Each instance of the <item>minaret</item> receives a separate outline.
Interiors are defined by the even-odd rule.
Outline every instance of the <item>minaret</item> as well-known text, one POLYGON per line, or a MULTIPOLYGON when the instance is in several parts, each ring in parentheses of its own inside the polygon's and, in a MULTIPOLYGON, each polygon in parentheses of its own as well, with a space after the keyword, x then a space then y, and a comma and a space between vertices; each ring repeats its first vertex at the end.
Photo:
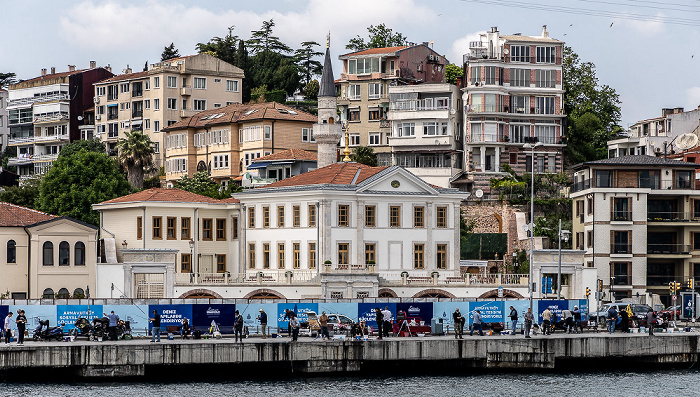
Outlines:
POLYGON ((327 37, 327 46, 318 97, 318 122, 313 127, 313 135, 317 145, 317 167, 320 168, 333 164, 337 161, 337 146, 342 136, 341 128, 341 124, 337 122, 337 100, 331 60, 329 48, 330 42, 330 33, 327 37))

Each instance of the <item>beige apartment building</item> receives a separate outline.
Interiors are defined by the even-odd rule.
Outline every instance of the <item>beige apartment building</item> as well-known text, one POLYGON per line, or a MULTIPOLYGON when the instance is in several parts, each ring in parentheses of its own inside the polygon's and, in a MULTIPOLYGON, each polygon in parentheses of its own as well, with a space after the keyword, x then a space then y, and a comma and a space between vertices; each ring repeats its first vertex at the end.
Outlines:
POLYGON ((254 160, 271 154, 290 149, 300 149, 316 153, 316 144, 313 137, 312 127, 317 118, 311 114, 274 102, 252 104, 232 104, 223 108, 205 111, 178 122, 164 129, 166 181, 170 184, 185 175, 192 176, 194 172, 207 171, 214 180, 225 185, 231 181, 240 181, 245 175, 254 160))
POLYGON ((31 209, 7 203, 0 203, 0 242, 6 249, 0 251, 0 294, 14 299, 65 298, 85 298, 89 287, 94 291, 95 283, 96 248, 97 228, 66 217, 59 217, 31 209))
POLYGON ((95 83, 95 116, 96 136, 106 144, 108 152, 112 155, 116 155, 116 145, 119 138, 123 138, 126 131, 143 130, 156 145, 155 164, 161 167, 164 163, 165 157, 163 128, 205 110, 221 108, 234 103, 241 103, 242 99, 241 87, 244 76, 243 70, 205 53, 196 55, 176 58, 151 65, 148 71, 132 73, 132 69, 126 68, 123 74, 95 83))

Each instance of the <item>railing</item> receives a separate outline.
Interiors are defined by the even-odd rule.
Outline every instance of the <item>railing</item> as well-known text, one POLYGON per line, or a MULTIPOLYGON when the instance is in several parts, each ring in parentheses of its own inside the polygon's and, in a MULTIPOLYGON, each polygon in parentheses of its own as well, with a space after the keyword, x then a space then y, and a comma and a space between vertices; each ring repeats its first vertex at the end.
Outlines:
POLYGON ((175 273, 175 285, 222 285, 241 284, 282 283, 287 284, 292 283, 307 282, 312 280, 315 274, 315 270, 287 270, 283 269, 275 270, 263 270, 249 269, 245 275, 237 278, 232 276, 228 272, 222 273, 175 273))
POLYGON ((523 285, 527 286, 529 277, 525 274, 468 274, 465 279, 469 285, 523 285))
POLYGON ((585 179, 585 180, 573 183, 571 189, 572 192, 576 192, 584 190, 591 188, 590 181, 590 179, 585 179))
POLYGON ((132 111, 132 118, 139 118, 143 117, 143 111, 132 111))
POLYGON ((30 98, 24 98, 16 99, 8 101, 7 105, 8 107, 17 106, 27 105, 42 102, 56 101, 63 100, 69 100, 71 95, 67 94, 55 94, 43 96, 34 97, 30 98))
POLYGON ((611 243, 610 249, 610 253, 613 254, 632 254, 632 249, 631 244, 627 243, 611 243))
POLYGON ((449 105, 431 106, 426 106, 422 105, 420 100, 413 100, 411 101, 404 101, 393 103, 391 104, 390 109, 392 111, 442 111, 451 109, 449 105))
POLYGON ((694 189, 693 183, 691 181, 681 180, 661 180, 655 179, 639 178, 637 187, 631 186, 620 186, 607 179, 601 181, 600 185, 596 184, 595 180, 587 179, 583 181, 575 182, 572 186, 572 192, 575 192, 592 188, 639 188, 657 190, 684 189, 694 189))
POLYGON ((49 122, 61 120, 63 119, 68 120, 69 117, 68 114, 63 113, 54 113, 56 114, 43 115, 39 115, 34 118, 34 123, 49 122))
POLYGON ((496 134, 477 134, 471 136, 470 140, 472 143, 481 142, 505 142, 505 140, 504 136, 496 134))
POLYGON ((631 214, 629 211, 623 210, 622 211, 618 210, 613 210, 611 213, 610 217, 611 221, 631 221, 632 219, 631 214))
POLYGON ((334 265, 324 265, 324 271, 327 273, 375 273, 375 265, 355 264, 336 264, 334 265))
POLYGON ((700 214, 693 212, 647 212, 647 218, 648 222, 668 222, 691 221, 700 221, 700 214))
POLYGON ((20 165, 33 163, 38 162, 44 162, 53 161, 58 158, 58 154, 50 154, 46 155, 32 155, 13 157, 8 159, 8 165, 20 165))
POLYGON ((63 134, 61 135, 54 135, 40 136, 28 137, 14 138, 10 138, 9 145, 18 144, 23 144, 39 142, 69 140, 69 134, 63 134))
POLYGON ((183 95, 188 96, 192 94, 192 87, 190 86, 184 86, 186 87, 181 87, 181 95, 183 95))
POLYGON ((114 120, 118 119, 118 114, 116 113, 108 113, 107 118, 107 120, 114 120))
POLYGON ((501 112, 500 107, 497 105, 477 104, 475 105, 470 105, 468 109, 468 112, 476 113, 483 112, 501 112))
MULTIPOLYGON (((671 275, 647 275, 647 280, 646 284, 649 286, 668 286, 668 283, 676 281, 675 276, 671 275)), ((681 279, 677 281, 682 281, 681 279)))
POLYGON ((647 254, 689 254, 691 249, 690 245, 682 244, 647 244, 647 254))
POLYGON ((612 279, 614 280, 613 285, 614 286, 620 286, 631 285, 632 279, 633 278, 629 275, 623 275, 617 274, 619 275, 615 275, 612 279))

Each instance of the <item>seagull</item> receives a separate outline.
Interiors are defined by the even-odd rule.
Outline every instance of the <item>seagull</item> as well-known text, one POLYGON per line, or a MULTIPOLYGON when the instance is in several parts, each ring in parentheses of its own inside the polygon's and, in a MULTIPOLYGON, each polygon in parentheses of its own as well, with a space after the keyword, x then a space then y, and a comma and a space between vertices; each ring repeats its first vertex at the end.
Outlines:
POLYGON ((572 27, 573 25, 574 24, 570 24, 569 27, 572 27))
POLYGON ((691 55, 691 59, 694 58, 694 55, 691 55))
POLYGON ((613 22, 610 24, 610 28, 613 26, 614 22, 613 22))

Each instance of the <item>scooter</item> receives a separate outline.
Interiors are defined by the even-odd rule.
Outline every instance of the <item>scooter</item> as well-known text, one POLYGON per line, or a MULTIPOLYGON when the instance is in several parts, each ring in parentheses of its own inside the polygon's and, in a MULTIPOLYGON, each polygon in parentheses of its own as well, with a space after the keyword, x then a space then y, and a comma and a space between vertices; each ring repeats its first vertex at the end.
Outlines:
POLYGON ((49 327, 49 320, 39 320, 39 326, 34 330, 33 339, 35 341, 43 340, 50 341, 50 340, 63 341, 64 337, 63 327, 66 324, 62 324, 59 326, 53 327, 49 327), (46 327, 46 329, 42 328, 46 327))

